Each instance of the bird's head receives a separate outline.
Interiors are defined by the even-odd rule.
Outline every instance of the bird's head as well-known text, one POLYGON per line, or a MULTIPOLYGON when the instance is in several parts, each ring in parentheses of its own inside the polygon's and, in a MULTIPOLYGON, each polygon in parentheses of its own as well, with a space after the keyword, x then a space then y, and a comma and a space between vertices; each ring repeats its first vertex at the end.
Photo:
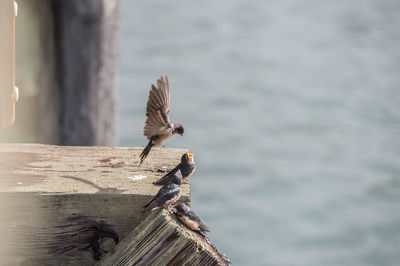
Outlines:
POLYGON ((186 153, 182 155, 181 159, 181 163, 194 163, 194 157, 193 159, 194 154, 192 153, 186 153))
POLYGON ((179 203, 174 206, 175 212, 178 216, 183 216, 187 214, 190 210, 190 208, 186 205, 183 203, 179 203))
POLYGON ((184 133, 184 128, 181 124, 177 123, 176 125, 175 123, 175 132, 181 135, 185 134, 184 133))

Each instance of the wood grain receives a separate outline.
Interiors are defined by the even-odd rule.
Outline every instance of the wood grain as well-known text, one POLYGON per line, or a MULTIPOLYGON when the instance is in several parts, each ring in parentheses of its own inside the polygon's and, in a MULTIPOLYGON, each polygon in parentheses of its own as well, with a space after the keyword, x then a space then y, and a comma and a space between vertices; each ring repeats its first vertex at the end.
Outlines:
POLYGON ((198 234, 192 231, 179 222, 174 215, 163 209, 162 210, 154 211, 139 225, 96 265, 101 266, 145 265, 229 265, 230 263, 210 242, 209 240, 198 234))

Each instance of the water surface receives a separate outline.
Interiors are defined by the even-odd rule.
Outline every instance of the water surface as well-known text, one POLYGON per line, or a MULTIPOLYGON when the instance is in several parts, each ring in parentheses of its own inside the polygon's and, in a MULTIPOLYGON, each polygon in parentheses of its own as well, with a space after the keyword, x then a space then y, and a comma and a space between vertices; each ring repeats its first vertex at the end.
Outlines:
POLYGON ((395 0, 286 1, 135 1, 121 0, 120 101, 121 145, 144 146, 146 142, 142 132, 145 106, 150 86, 161 74, 168 74, 171 87, 171 119, 185 126, 185 137, 176 136, 167 143, 168 147, 189 148, 195 155, 197 170, 192 179, 192 207, 211 227, 210 239, 237 265, 399 265, 400 255, 400 2, 395 0))

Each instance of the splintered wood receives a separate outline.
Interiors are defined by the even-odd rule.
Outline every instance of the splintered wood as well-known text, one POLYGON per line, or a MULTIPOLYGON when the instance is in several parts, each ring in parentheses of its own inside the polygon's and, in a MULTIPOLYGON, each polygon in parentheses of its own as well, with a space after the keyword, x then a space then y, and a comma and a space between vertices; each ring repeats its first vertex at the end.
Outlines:
POLYGON ((170 214, 167 210, 163 210, 154 211, 139 225, 96 265, 101 266, 146 265, 229 265, 230 263, 207 239, 185 227, 176 219, 174 214, 170 214))

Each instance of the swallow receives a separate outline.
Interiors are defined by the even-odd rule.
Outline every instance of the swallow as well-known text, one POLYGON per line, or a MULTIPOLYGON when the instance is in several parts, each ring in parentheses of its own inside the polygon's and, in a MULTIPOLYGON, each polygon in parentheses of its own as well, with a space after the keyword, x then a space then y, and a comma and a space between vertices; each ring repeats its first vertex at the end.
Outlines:
POLYGON ((182 176, 180 172, 178 170, 173 177, 170 182, 162 187, 151 201, 143 207, 144 209, 144 213, 148 211, 152 210, 156 208, 162 207, 167 209, 168 208, 173 204, 180 198, 181 194, 180 186, 182 181, 182 176))
POLYGON ((178 219, 192 230, 204 235, 207 233, 205 232, 210 232, 210 229, 188 206, 183 203, 178 204, 174 206, 174 211, 178 219))
POLYGON ((194 154, 188 153, 186 153, 182 155, 181 159, 181 163, 180 163, 174 168, 169 172, 158 180, 153 182, 153 184, 158 185, 164 185, 170 181, 179 169, 182 175, 182 183, 189 183, 189 180, 191 176, 194 172, 195 171, 195 167, 194 158, 193 159, 194 154))
POLYGON ((148 155, 153 146, 157 147, 161 146, 171 137, 176 134, 183 135, 184 131, 184 127, 178 123, 171 123, 169 118, 170 114, 170 90, 167 76, 165 76, 165 81, 163 77, 157 80, 157 87, 151 84, 151 89, 149 93, 146 110, 146 120, 144 128, 144 136, 146 136, 149 142, 140 155, 140 160, 139 167, 148 155))

